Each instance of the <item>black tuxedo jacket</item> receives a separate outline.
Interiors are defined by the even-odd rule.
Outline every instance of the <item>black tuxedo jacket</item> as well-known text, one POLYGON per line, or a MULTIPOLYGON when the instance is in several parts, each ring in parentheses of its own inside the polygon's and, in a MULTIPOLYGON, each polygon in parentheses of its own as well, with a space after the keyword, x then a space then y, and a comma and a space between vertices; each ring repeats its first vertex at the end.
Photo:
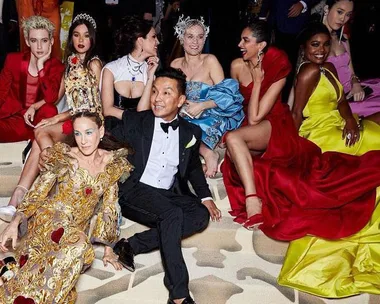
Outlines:
POLYGON ((15 20, 17 23, 18 17, 16 8, 16 4, 15 0, 5 0, 3 1, 2 14, 2 18, 4 27, 8 30, 8 25, 10 20, 15 20))
MULTIPOLYGON (((128 143, 133 148, 134 152, 128 157, 130 162, 136 167, 130 177, 124 183, 120 183, 120 189, 119 196, 127 196, 129 192, 140 179, 147 164, 152 142, 154 130, 154 121, 155 117, 152 111, 148 111, 136 112, 124 111, 122 119, 108 131, 119 141, 128 143)), ((201 130, 198 126, 194 125, 179 117, 179 161, 178 170, 172 190, 181 194, 192 195, 188 186, 189 181, 198 198, 212 197, 203 172, 199 154, 199 147, 201 139, 201 130)))
POLYGON ((259 16, 264 18, 269 13, 268 21, 272 26, 278 30, 283 33, 296 35, 302 30, 310 19, 310 15, 311 9, 320 0, 303 0, 306 4, 308 8, 306 12, 301 14, 296 17, 290 18, 288 16, 288 11, 291 6, 300 0, 263 0, 261 10, 259 16))

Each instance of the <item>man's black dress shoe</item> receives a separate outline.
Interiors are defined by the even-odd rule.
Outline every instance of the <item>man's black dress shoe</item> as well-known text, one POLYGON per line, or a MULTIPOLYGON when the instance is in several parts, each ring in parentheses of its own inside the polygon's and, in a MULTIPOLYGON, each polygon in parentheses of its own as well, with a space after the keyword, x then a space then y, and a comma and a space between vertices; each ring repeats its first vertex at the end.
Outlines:
MULTIPOLYGON (((189 296, 187 297, 183 300, 181 304, 196 304, 194 300, 189 296)), ((167 304, 175 304, 175 302, 173 300, 169 299, 168 300, 167 304)))
POLYGON ((114 253, 118 255, 119 256, 118 261, 127 269, 132 272, 134 272, 135 271, 134 254, 133 250, 128 241, 124 238, 120 239, 115 245, 113 249, 114 253))

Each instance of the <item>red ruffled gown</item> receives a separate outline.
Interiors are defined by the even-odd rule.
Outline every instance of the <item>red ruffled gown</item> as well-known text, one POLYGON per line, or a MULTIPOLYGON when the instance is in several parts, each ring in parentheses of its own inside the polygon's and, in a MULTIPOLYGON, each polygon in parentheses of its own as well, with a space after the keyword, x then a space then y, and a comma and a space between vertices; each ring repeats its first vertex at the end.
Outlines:
MULTIPOLYGON (((282 103, 279 97, 272 109, 265 119, 271 123, 272 131, 267 150, 261 156, 253 157, 255 183, 258 195, 262 200, 264 222, 259 228, 269 237, 280 240, 293 240, 307 235, 311 235, 333 239, 345 237, 353 234, 363 228, 370 218, 375 206, 376 187, 380 185, 380 151, 369 152, 359 157, 336 152, 327 152, 322 154, 320 148, 313 143, 299 136, 294 124, 291 113, 287 105, 282 103)), ((244 189, 236 170, 230 159, 226 154, 221 170, 232 210, 230 212, 238 223, 243 223, 247 220, 244 189)), ((285 53, 273 47, 268 50, 264 57, 262 65, 265 72, 265 76, 261 86, 260 99, 271 85, 287 75, 291 68, 285 53)), ((247 86, 240 85, 241 92, 244 97, 245 114, 253 87, 252 83, 247 86)))

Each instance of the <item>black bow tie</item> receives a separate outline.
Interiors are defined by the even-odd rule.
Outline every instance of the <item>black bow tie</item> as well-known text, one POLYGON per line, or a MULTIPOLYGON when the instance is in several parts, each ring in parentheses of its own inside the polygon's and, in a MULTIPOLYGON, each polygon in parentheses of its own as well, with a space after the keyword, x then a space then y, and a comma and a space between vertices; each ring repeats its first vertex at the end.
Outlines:
POLYGON ((160 122, 161 127, 165 133, 168 133, 168 129, 170 125, 175 131, 178 127, 179 125, 179 121, 180 120, 176 119, 168 123, 161 122, 161 124, 160 122))

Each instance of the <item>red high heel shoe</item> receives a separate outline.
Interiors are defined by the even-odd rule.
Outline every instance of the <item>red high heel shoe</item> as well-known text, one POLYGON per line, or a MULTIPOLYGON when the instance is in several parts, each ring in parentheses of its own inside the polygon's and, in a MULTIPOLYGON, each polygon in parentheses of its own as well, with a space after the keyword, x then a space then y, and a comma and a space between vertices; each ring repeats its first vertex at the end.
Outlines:
MULTIPOLYGON (((264 220, 262 213, 258 213, 250 217, 243 225, 246 229, 251 230, 251 231, 258 230, 260 225, 263 224, 264 220)), ((261 201, 260 197, 256 194, 250 194, 245 197, 245 198, 256 197, 261 201)))

